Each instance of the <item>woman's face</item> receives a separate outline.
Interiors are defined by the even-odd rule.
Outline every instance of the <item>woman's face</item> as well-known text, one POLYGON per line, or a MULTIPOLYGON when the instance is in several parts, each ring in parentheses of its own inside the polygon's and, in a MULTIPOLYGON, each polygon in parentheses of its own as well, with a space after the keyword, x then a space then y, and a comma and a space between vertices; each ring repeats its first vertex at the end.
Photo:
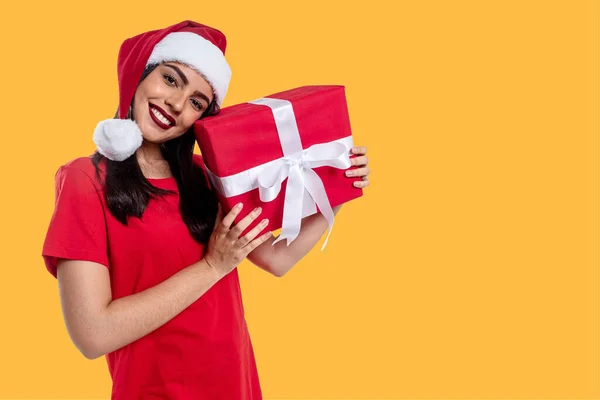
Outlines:
POLYGON ((173 62, 167 62, 156 67, 142 82, 138 87, 134 96, 133 115, 135 120, 139 126, 145 140, 155 143, 162 143, 182 135, 197 121, 213 99, 213 91, 208 82, 196 71, 184 65, 173 62))

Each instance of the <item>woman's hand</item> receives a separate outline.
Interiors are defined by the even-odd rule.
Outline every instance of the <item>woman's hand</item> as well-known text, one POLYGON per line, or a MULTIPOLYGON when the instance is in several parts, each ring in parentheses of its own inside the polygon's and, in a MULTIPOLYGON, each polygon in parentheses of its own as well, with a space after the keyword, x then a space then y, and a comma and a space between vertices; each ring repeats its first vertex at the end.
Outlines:
POLYGON ((351 153, 359 156, 350 159, 351 165, 360 167, 359 168, 350 170, 346 170, 346 176, 351 177, 361 177, 361 181, 357 181, 353 183, 355 187, 362 188, 368 187, 370 183, 368 179, 368 175, 370 174, 370 170, 368 166, 368 159, 366 155, 367 151, 367 148, 363 146, 356 146, 351 149, 351 153))
POLYGON ((221 279, 235 268, 246 258, 247 254, 266 241, 272 236, 271 232, 268 232, 255 239, 256 235, 267 225, 268 220, 265 219, 244 236, 240 237, 240 235, 260 214, 262 210, 260 208, 256 208, 245 217, 236 225, 232 226, 233 222, 242 209, 242 204, 238 203, 223 219, 223 213, 220 203, 213 232, 209 240, 208 248, 204 257, 209 266, 216 270, 221 279))

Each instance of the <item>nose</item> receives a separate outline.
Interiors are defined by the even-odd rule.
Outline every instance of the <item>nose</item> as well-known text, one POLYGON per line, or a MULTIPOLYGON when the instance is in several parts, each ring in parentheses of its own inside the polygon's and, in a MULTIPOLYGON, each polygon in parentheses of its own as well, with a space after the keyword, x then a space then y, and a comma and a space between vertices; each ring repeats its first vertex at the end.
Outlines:
POLYGON ((171 109, 177 113, 179 113, 182 111, 184 103, 184 98, 183 94, 178 93, 174 93, 172 94, 166 98, 165 103, 170 106, 171 109))

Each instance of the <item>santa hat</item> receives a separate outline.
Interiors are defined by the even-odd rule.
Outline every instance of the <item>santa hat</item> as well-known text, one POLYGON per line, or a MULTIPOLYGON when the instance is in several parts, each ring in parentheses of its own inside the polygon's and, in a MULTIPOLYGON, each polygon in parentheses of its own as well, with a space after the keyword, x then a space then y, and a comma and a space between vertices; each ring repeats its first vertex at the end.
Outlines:
POLYGON ((142 134, 137 124, 128 118, 129 108, 142 75, 148 65, 170 61, 182 63, 196 70, 206 78, 213 89, 216 103, 220 107, 227 92, 231 76, 231 70, 225 58, 226 39, 223 33, 211 27, 191 21, 184 21, 163 29, 146 32, 125 40, 121 46, 118 57, 119 106, 117 119, 109 119, 99 122, 94 132, 93 138, 99 153, 114 161, 123 161, 132 155, 142 145, 142 134))

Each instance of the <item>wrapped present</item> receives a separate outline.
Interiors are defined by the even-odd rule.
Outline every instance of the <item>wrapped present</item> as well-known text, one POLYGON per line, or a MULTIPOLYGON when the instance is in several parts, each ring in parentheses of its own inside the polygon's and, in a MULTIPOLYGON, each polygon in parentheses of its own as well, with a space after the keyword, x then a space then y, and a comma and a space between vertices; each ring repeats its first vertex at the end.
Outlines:
POLYGON ((323 245, 325 248, 334 220, 333 207, 361 196, 363 190, 353 186, 353 182, 361 178, 346 178, 344 170, 351 168, 350 160, 353 143, 344 86, 305 86, 274 94, 254 101, 223 108, 218 115, 198 120, 194 126, 195 135, 205 162, 208 176, 226 215, 239 202, 244 203, 244 209, 236 219, 235 224, 256 206, 262 207, 262 213, 242 234, 247 232, 264 218, 269 218, 269 223, 261 233, 281 228, 281 235, 275 242, 286 239, 288 245, 296 238, 300 230, 301 219, 320 211, 329 223, 329 233, 323 245))

